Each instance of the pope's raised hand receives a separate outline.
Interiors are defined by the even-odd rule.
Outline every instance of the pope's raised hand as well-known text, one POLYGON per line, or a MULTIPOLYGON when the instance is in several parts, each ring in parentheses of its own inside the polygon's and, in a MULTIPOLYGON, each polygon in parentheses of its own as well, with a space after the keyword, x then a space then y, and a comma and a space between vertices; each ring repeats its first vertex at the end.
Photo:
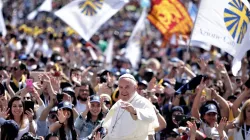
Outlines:
POLYGON ((136 114, 136 111, 132 104, 131 104, 127 102, 122 101, 121 104, 121 108, 124 109, 132 114, 136 114))

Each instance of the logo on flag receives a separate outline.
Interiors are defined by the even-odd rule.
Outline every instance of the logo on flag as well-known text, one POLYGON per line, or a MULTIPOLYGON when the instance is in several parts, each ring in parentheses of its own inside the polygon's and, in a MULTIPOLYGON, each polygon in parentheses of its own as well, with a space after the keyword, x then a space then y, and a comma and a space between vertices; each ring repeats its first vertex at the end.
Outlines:
POLYGON ((89 16, 93 16, 97 14, 98 10, 99 10, 102 8, 103 4, 103 1, 105 0, 87 0, 83 2, 80 2, 79 6, 81 9, 81 11, 84 15, 89 16))
POLYGON ((250 12, 244 3, 240 0, 231 0, 233 1, 229 2, 229 7, 224 9, 224 21, 228 31, 229 31, 234 40, 238 43, 236 44, 241 44, 247 30, 247 25, 250 21, 250 12))

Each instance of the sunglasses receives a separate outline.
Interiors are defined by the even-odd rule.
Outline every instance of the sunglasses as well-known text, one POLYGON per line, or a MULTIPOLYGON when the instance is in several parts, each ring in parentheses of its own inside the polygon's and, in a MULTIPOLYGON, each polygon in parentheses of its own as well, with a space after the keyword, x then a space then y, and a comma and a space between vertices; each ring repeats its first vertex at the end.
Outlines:
POLYGON ((163 93, 155 93, 155 96, 158 97, 165 97, 165 94, 163 93))
POLYGON ((11 70, 17 71, 19 69, 16 67, 11 67, 11 70))
POLYGON ((104 101, 106 105, 111 103, 110 102, 110 101, 104 101))

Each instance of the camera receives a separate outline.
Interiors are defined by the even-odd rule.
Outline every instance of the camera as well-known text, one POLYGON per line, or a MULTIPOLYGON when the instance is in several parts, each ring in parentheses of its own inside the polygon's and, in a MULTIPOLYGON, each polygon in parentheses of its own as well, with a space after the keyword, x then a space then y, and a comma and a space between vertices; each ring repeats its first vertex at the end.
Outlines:
POLYGON ((194 122, 196 123, 197 128, 199 128, 201 124, 196 118, 185 115, 178 115, 176 116, 175 117, 175 118, 179 125, 180 126, 186 127, 187 125, 187 121, 194 122))

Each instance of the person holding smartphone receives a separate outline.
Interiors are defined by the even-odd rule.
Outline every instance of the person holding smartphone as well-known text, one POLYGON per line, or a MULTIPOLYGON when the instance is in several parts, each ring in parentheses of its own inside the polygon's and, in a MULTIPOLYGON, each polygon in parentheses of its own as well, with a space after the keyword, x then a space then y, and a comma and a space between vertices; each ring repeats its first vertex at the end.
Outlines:
POLYGON ((31 133, 36 134, 37 127, 36 123, 33 119, 34 113, 32 109, 26 110, 25 112, 24 107, 24 103, 21 98, 22 97, 17 96, 13 96, 15 97, 12 97, 8 104, 8 108, 5 109, 0 112, 1 116, 0 117, 5 119, 8 120, 13 120, 17 123, 20 128, 19 130, 17 139, 20 139, 24 133, 29 132, 33 132, 31 133))

